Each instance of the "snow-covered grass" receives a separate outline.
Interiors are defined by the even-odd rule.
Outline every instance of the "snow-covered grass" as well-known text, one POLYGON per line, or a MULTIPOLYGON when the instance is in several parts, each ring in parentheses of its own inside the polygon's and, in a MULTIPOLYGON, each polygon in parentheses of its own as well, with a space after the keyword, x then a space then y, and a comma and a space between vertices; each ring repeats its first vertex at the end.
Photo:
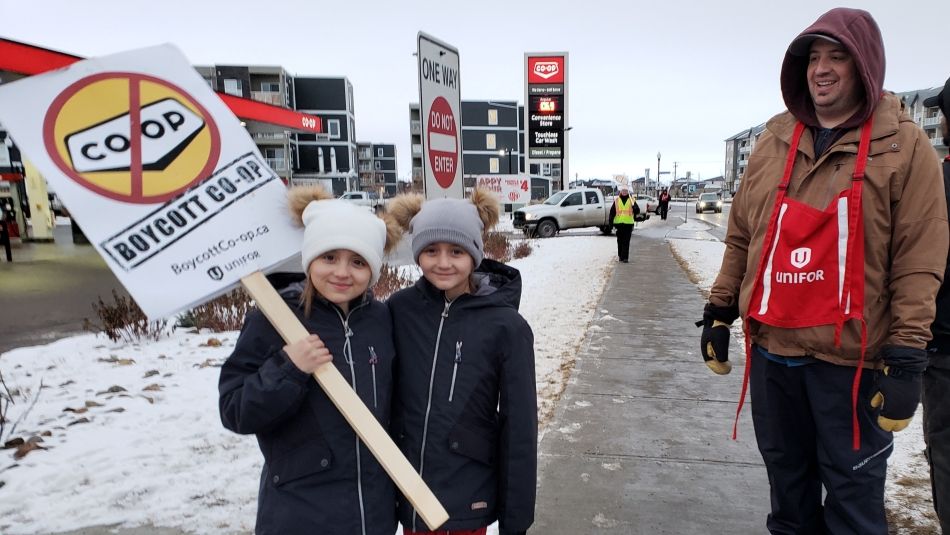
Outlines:
MULTIPOLYGON (((111 343, 103 337, 90 334, 63 339, 48 345, 15 349, 0 356, 0 372, 14 396, 4 438, 41 436, 43 450, 32 451, 20 460, 13 460, 13 450, 3 450, 0 466, 0 533, 49 533, 93 525, 164 526, 202 533, 251 532, 254 525, 258 482, 262 459, 253 436, 239 436, 225 430, 218 419, 217 386, 219 368, 233 348, 238 332, 191 334, 179 329, 158 342, 128 345, 111 343)), ((604 287, 615 248, 614 241, 596 236, 568 236, 533 242, 534 250, 530 256, 510 263, 524 274, 521 310, 535 333, 536 370, 540 416, 546 421, 560 395, 604 287)), ((418 270, 410 268, 404 271, 418 277, 418 270)))

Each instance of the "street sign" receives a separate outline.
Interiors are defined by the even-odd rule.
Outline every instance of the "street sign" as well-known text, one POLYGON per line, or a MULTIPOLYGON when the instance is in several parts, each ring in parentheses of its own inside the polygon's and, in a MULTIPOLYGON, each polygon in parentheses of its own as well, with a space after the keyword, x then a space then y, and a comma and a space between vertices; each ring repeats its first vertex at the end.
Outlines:
POLYGON ((420 100, 420 117, 423 127, 422 143, 423 149, 424 186, 426 198, 459 198, 463 197, 459 54, 457 49, 424 33, 419 31, 417 47, 420 100))

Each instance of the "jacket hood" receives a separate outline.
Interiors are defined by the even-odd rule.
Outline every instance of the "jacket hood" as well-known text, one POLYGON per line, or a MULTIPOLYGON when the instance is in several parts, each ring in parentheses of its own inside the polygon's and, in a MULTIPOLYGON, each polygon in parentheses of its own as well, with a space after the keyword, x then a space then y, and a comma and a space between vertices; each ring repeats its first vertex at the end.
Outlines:
POLYGON ((835 8, 824 14, 795 38, 786 52, 781 71, 781 88, 786 106, 793 115, 808 126, 819 126, 807 82, 808 48, 814 39, 825 36, 841 43, 852 56, 865 93, 864 105, 853 116, 837 127, 848 128, 860 125, 870 117, 882 94, 885 71, 885 58, 883 40, 878 26, 869 13, 863 10, 847 8, 835 8))
MULTIPOLYGON (((510 307, 517 311, 520 305, 522 283, 520 273, 517 269, 491 259, 485 258, 473 274, 476 286, 470 296, 475 299, 466 299, 467 306, 484 307, 510 307)), ((420 277, 414 285, 427 299, 440 300, 444 299, 444 293, 434 286, 424 277, 420 277)))

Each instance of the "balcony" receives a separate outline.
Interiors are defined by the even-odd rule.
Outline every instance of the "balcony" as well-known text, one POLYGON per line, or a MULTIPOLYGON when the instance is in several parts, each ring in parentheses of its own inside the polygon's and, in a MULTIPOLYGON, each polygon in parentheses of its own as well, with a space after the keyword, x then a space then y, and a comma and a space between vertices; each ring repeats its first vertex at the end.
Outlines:
POLYGON ((366 172, 373 172, 373 169, 374 170, 372 165, 367 163, 360 163, 359 166, 359 172, 363 173, 366 172))
POLYGON ((360 159, 364 159, 368 160, 373 158, 371 149, 366 149, 364 150, 360 150, 358 154, 358 158, 360 159))
POLYGON ((251 133, 252 138, 256 140, 283 141, 287 139, 286 133, 280 132, 258 132, 254 133, 251 133))
POLYGON ((289 169, 287 160, 284 158, 266 158, 265 161, 268 166, 273 170, 278 172, 282 171, 286 171, 289 169))
POLYGON ((414 144, 412 145, 412 149, 411 151, 413 156, 420 157, 422 157, 423 153, 422 146, 421 144, 414 144))
POLYGON ((418 120, 413 120, 412 122, 411 120, 411 125, 410 129, 411 135, 421 135, 421 122, 418 120))
POLYGON ((923 118, 920 123, 922 127, 938 125, 940 121, 940 117, 933 117, 923 118))
POLYGON ((283 98, 279 92, 263 91, 251 91, 251 99, 257 101, 277 106, 284 106, 283 98))
POLYGON ((751 146, 744 146, 739 148, 739 152, 740 154, 749 153, 751 152, 752 148, 751 146))
POLYGON ((935 146, 941 146, 945 144, 944 142, 944 138, 942 137, 936 137, 930 139, 931 144, 935 146))

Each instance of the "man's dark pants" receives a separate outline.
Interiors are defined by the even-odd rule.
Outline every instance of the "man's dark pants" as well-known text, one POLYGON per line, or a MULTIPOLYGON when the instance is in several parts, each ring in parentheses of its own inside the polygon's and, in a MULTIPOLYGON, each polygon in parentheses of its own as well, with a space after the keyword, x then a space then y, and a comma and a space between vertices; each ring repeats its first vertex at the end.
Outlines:
POLYGON ((633 226, 629 224, 614 224, 616 231, 618 251, 618 257, 620 261, 628 261, 629 257, 629 252, 630 242, 633 226))
POLYGON ((874 381, 874 371, 865 370, 862 375, 858 399, 858 416, 861 438, 860 451, 853 451, 851 393, 855 368, 835 365, 821 361, 794 367, 768 360, 755 348, 751 364, 750 390, 753 421, 758 447, 766 464, 771 490, 771 513, 767 519, 767 527, 772 534, 834 534, 887 535, 884 502, 886 462, 893 448, 892 434, 881 430, 876 423, 876 413, 868 404, 874 381), (822 486, 827 493, 822 506, 822 486))
POLYGON ((926 446, 926 454, 930 468, 934 507, 937 513, 943 533, 950 535, 950 355, 934 354, 932 352, 929 365, 923 376, 923 427, 926 446))
POLYGON ((660 204, 660 213, 662 221, 667 219, 668 209, 668 204, 660 204))

